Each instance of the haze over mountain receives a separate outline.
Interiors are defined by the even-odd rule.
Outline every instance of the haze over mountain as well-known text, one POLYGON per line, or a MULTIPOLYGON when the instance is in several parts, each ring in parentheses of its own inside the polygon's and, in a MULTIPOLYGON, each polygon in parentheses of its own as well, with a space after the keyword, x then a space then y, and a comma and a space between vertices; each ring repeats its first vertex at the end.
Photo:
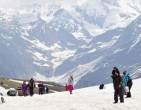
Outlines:
POLYGON ((102 83, 107 83, 111 81, 110 75, 113 67, 116 66, 122 71, 126 69, 130 73, 133 78, 137 78, 141 77, 140 72, 140 64, 141 60, 140 59, 141 55, 140 51, 141 29, 141 1, 139 0, 93 0, 73 0, 69 1, 63 0, 43 0, 39 2, 31 0, 28 4, 28 0, 22 1, 9 1, 10 5, 6 5, 7 1, 0 1, 0 52, 0 76, 16 78, 29 78, 34 77, 35 79, 48 80, 48 76, 51 80, 61 83, 65 84, 69 75, 73 74, 75 82, 77 88, 82 87, 94 85, 102 83))

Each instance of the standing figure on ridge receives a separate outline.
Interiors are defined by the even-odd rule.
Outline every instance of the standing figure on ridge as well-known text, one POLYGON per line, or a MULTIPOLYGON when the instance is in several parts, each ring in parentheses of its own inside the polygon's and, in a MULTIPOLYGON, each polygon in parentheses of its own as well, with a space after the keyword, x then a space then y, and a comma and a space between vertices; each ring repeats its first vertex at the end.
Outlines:
POLYGON ((70 75, 70 77, 68 79, 68 89, 70 93, 71 94, 72 94, 73 86, 73 84, 74 80, 72 75, 70 75))

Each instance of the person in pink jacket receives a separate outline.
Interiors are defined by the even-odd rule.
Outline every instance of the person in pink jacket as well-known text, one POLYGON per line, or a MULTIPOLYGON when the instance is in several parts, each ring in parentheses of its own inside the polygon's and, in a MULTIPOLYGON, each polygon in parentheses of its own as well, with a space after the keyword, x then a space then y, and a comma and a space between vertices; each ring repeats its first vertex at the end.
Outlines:
POLYGON ((71 94, 72 94, 73 86, 73 84, 74 80, 72 75, 70 75, 70 77, 68 79, 68 89, 70 93, 71 94))

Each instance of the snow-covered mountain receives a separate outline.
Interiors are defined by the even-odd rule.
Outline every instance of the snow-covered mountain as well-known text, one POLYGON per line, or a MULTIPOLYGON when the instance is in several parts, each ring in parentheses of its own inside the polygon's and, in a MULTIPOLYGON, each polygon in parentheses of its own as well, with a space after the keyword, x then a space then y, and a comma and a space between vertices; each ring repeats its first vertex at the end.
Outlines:
POLYGON ((75 78, 76 87, 81 87, 88 86, 101 83, 109 82, 111 70, 114 66, 118 66, 121 70, 126 69, 131 72, 134 78, 140 77, 139 70, 140 72, 140 55, 139 51, 140 35, 140 26, 141 0, 124 0, 126 1, 120 0, 73 0, 69 1, 63 0, 52 0, 54 1, 47 0, 46 4, 34 4, 26 6, 23 6, 17 9, 12 9, 0 8, 0 72, 0 76, 22 78, 28 78, 32 77, 47 80, 47 78, 53 76, 52 80, 55 80, 60 83, 66 83, 67 81, 68 75, 73 74, 75 78))
POLYGON ((111 30, 108 31, 103 34, 97 36, 93 38, 93 40, 87 45, 81 48, 77 51, 73 57, 71 57, 64 61, 64 63, 56 68, 56 72, 62 74, 67 73, 61 78, 64 80, 61 80, 62 82, 66 80, 69 75, 73 73, 73 74, 76 79, 76 83, 77 81, 76 87, 80 87, 89 86, 102 83, 107 83, 111 80, 110 76, 113 68, 115 66, 119 67, 120 71, 122 72, 126 69, 134 79, 135 78, 141 77, 140 70, 140 64, 141 66, 140 60, 141 56, 140 51, 141 35, 141 26, 140 28, 141 22, 141 17, 140 15, 137 19, 132 22, 125 28, 118 28, 111 30))

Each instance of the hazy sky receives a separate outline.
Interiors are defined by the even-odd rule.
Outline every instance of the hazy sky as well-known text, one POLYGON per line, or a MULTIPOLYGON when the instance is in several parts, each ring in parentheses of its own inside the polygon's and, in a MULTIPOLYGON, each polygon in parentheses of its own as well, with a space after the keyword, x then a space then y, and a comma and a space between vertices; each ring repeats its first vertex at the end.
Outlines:
POLYGON ((7 8, 12 8, 19 7, 25 5, 39 4, 43 4, 50 1, 51 2, 54 0, 0 0, 0 7, 7 8))
MULTIPOLYGON (((47 4, 45 3, 49 4, 53 4, 55 1, 55 3, 59 3, 60 5, 60 3, 66 7, 70 5, 71 4, 75 4, 73 5, 78 4, 80 5, 84 2, 89 0, 0 0, 0 9, 1 7, 4 8, 18 8, 22 6, 26 6, 36 4, 47 4)), ((90 0, 92 1, 94 0, 90 0)))

